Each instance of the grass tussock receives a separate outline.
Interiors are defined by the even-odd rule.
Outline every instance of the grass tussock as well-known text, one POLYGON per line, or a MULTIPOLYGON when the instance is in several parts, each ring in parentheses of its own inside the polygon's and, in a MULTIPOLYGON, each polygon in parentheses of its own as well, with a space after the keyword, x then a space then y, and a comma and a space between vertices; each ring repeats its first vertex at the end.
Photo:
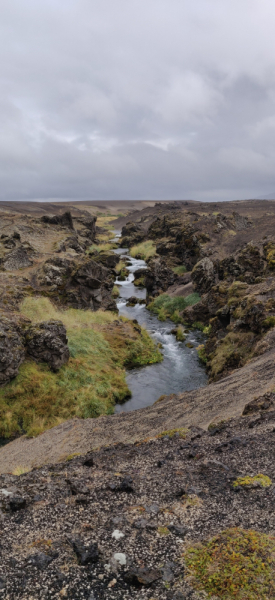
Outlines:
POLYGON ((115 248, 117 248, 117 244, 113 243, 103 243, 101 244, 92 244, 87 251, 87 254, 92 254, 95 252, 107 252, 115 248))
POLYGON ((31 469, 27 467, 19 465, 19 466, 16 467, 12 473, 12 474, 16 476, 20 476, 20 475, 28 473, 31 469))
POLYGON ((156 255, 156 247, 154 243, 150 240, 143 242, 134 246, 130 249, 130 255, 134 258, 139 257, 144 260, 147 261, 152 257, 156 255))
POLYGON ((112 297, 114 298, 118 298, 120 294, 120 292, 119 287, 115 285, 112 290, 112 297))
POLYGON ((193 293, 188 296, 184 298, 182 297, 171 297, 167 294, 162 294, 156 298, 153 302, 148 305, 148 309, 158 315, 159 320, 164 321, 169 318, 176 323, 183 323, 183 320, 180 314, 187 306, 191 306, 195 304, 200 301, 200 297, 198 293, 193 293))
POLYGON ((203 590, 209 597, 222 598, 222 600, 275 600, 275 537, 251 530, 244 530, 240 528, 232 528, 219 533, 208 542, 189 547, 185 554, 185 561, 194 586, 197 590, 203 590))
POLYGON ((60 319, 66 327, 70 352, 69 362, 60 369, 58 373, 53 373, 46 364, 38 364, 32 361, 26 361, 21 365, 18 376, 11 382, 0 390, 0 435, 8 437, 25 432, 30 437, 37 435, 45 430, 73 417, 86 418, 112 413, 115 403, 124 401, 131 395, 125 380, 125 367, 139 366, 160 361, 162 356, 152 340, 145 330, 134 326, 132 322, 125 320, 117 323, 117 314, 100 311, 94 312, 71 309, 62 312, 57 310, 47 298, 26 298, 22 304, 21 312, 35 322, 51 319, 60 319))
POLYGON ((185 266, 183 265, 179 265, 181 266, 177 266, 173 268, 172 267, 172 271, 177 275, 180 276, 184 274, 187 270, 185 266))

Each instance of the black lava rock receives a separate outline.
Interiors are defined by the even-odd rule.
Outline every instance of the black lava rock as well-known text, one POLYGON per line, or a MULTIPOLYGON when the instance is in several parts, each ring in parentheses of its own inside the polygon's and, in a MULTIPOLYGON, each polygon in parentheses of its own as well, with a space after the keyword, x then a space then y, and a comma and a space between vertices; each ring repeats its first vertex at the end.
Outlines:
POLYGON ((84 566, 88 564, 98 562, 99 558, 98 543, 91 543, 89 546, 85 547, 81 540, 73 540, 72 543, 73 549, 77 557, 78 561, 81 566, 84 566))
POLYGON ((20 496, 13 496, 9 501, 9 506, 11 511, 14 512, 22 509, 26 507, 26 499, 20 496))

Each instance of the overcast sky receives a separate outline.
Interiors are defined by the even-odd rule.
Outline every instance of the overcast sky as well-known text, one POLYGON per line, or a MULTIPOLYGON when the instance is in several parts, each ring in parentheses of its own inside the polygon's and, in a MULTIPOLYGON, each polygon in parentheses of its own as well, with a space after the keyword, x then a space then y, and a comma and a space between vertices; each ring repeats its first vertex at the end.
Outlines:
POLYGON ((0 199, 181 199, 218 200, 254 197, 275 191, 275 0, 137 0, 0 0, 0 199))

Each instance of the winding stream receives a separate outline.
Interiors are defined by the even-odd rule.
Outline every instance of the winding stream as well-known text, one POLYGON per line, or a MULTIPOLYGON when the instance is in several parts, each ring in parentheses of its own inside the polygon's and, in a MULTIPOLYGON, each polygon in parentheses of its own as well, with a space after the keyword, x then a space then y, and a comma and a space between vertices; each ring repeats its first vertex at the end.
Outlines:
POLYGON ((178 342, 174 335, 170 333, 175 326, 173 322, 169 320, 162 322, 158 320, 157 316, 146 309, 145 305, 126 306, 127 299, 132 296, 139 298, 146 298, 146 290, 134 286, 134 272, 140 268, 146 268, 146 263, 142 260, 135 259, 128 255, 128 250, 119 248, 113 252, 126 256, 132 265, 126 265, 129 272, 126 282, 116 280, 115 284, 120 288, 120 296, 117 300, 117 305, 120 315, 137 320, 139 324, 145 327, 155 341, 162 343, 163 362, 140 368, 131 369, 127 374, 127 384, 132 393, 131 399, 123 404, 116 405, 115 412, 131 411, 151 405, 163 394, 170 394, 198 388, 206 385, 207 381, 206 373, 197 356, 196 347, 204 341, 204 335, 199 331, 191 331, 184 342, 178 342), (192 343, 193 348, 187 348, 186 343, 192 343))

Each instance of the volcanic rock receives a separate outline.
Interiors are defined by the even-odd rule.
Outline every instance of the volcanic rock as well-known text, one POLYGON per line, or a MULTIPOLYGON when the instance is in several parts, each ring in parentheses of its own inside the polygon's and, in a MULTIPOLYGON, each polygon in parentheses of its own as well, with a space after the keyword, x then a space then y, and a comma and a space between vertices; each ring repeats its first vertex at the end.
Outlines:
POLYGON ((67 343, 66 329, 61 321, 49 320, 29 327, 25 336, 27 351, 29 355, 38 362, 46 362, 55 373, 69 360, 70 353, 67 343))

